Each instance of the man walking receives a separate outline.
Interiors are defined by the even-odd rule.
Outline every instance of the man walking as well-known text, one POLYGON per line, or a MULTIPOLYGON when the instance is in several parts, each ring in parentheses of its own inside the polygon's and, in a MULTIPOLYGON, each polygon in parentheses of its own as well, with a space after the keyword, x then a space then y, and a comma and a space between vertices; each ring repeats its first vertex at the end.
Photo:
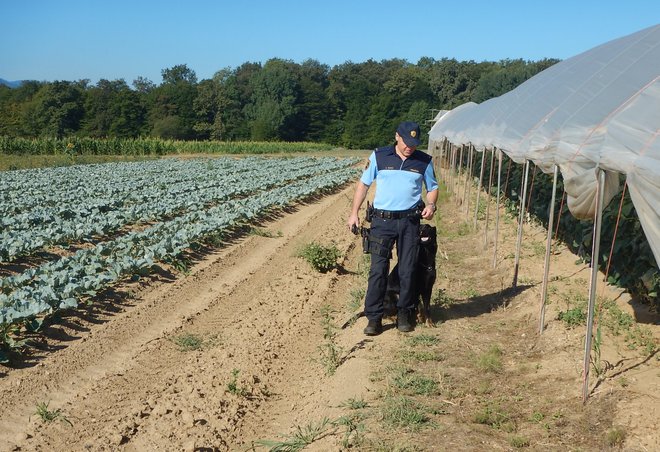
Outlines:
POLYGON ((359 226, 359 211, 372 183, 376 180, 376 190, 369 242, 369 251, 372 256, 364 311, 369 323, 363 332, 367 335, 377 335, 382 332, 383 300, 386 290, 391 252, 396 242, 399 268, 400 293, 397 305, 397 329, 402 332, 412 332, 415 301, 413 275, 418 253, 420 214, 423 219, 431 220, 435 212, 438 188, 430 155, 416 149, 420 143, 420 130, 418 124, 408 121, 400 123, 395 134, 395 144, 377 149, 370 155, 367 165, 357 185, 348 222, 349 231, 359 226), (427 188, 426 205, 422 202, 422 184, 427 188))

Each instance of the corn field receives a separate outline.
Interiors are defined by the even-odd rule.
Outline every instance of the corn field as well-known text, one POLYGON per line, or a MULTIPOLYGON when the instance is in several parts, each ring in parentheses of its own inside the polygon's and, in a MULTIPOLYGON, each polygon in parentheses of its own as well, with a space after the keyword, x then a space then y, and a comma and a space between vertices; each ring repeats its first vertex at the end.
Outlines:
POLYGON ((0 136, 0 154, 15 155, 155 155, 200 153, 205 154, 254 154, 293 153, 313 151, 324 151, 333 149, 332 145, 321 143, 295 142, 256 142, 240 141, 232 142, 210 141, 179 141, 154 138, 122 139, 117 138, 103 139, 82 137, 82 138, 73 137, 64 139, 48 138, 29 139, 0 136))

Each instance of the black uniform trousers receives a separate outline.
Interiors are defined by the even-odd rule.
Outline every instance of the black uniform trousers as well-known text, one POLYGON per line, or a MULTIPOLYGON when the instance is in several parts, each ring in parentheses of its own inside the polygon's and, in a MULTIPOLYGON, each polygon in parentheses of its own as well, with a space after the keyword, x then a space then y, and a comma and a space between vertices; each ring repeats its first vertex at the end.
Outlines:
POLYGON ((374 215, 371 222, 370 241, 371 264, 365 301, 364 315, 370 320, 382 319, 384 311, 383 302, 387 287, 387 282, 392 248, 395 242, 397 246, 398 268, 400 283, 400 292, 397 307, 399 311, 409 311, 415 308, 414 292, 414 272, 418 256, 419 244, 419 232, 420 220, 419 215, 411 215, 396 219, 383 218, 374 215))

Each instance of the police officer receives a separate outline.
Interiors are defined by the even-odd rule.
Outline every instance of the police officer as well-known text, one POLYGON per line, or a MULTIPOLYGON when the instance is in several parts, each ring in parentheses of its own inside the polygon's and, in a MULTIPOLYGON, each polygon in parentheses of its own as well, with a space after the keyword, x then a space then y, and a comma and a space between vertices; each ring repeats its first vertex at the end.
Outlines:
POLYGON ((376 149, 370 156, 362 176, 357 185, 348 222, 349 231, 359 226, 358 212, 372 183, 376 181, 376 189, 369 241, 369 251, 372 256, 364 311, 369 323, 363 332, 367 335, 377 335, 382 332, 383 302, 386 291, 391 251, 396 242, 399 268, 400 292, 397 307, 397 329, 402 332, 413 331, 414 301, 413 275, 418 253, 420 216, 426 220, 432 219, 436 209, 435 205, 438 194, 438 187, 430 155, 415 149, 420 145, 420 130, 418 124, 408 121, 400 123, 396 131, 394 145, 376 149), (426 205, 421 201, 423 183, 427 189, 426 205))

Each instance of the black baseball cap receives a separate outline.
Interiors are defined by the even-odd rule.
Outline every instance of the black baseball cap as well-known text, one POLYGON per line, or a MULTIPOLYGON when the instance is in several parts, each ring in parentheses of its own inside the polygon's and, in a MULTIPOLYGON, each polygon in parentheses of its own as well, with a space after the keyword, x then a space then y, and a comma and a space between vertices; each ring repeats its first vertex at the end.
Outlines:
POLYGON ((414 122, 410 121, 405 121, 400 123, 397 129, 397 132, 404 142, 408 147, 416 147, 421 144, 420 135, 420 128, 418 124, 414 122))

